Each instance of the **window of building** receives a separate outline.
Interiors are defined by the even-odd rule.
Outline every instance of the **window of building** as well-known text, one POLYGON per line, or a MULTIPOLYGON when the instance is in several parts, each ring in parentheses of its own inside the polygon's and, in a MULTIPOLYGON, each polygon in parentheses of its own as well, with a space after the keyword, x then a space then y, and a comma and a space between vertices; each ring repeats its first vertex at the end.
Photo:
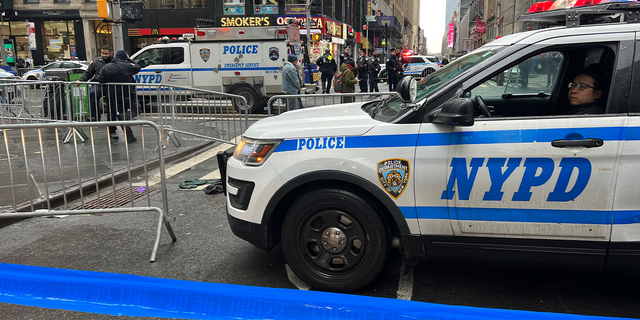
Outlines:
POLYGON ((286 13, 289 14, 297 14, 306 13, 306 0, 286 0, 285 5, 286 3, 286 13))
POLYGON ((253 0, 254 10, 255 14, 278 14, 278 5, 277 1, 273 0, 253 0))
POLYGON ((77 58, 75 38, 75 33, 73 21, 44 21, 42 26, 43 28, 42 36, 43 40, 42 42, 45 49, 45 54, 48 60, 46 61, 50 61, 56 58, 60 59, 67 58, 77 58))
MULTIPOLYGON (((202 8, 206 7, 206 0, 148 0, 143 3, 145 9, 173 9, 196 8, 202 8)), ((95 0, 90 1, 95 2, 95 0)))
POLYGON ((23 0, 23 3, 26 4, 39 4, 39 0, 23 0))
POLYGON ((54 0, 54 3, 70 3, 70 0, 54 0))

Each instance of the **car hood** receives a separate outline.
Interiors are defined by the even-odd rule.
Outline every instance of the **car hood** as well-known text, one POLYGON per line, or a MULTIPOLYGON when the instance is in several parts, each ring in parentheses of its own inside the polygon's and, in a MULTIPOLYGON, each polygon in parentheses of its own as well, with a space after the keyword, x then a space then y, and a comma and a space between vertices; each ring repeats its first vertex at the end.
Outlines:
POLYGON ((253 139, 279 139, 313 137, 332 136, 336 135, 347 136, 361 135, 365 133, 373 127, 381 122, 373 119, 361 108, 366 102, 314 107, 290 111, 284 113, 280 115, 263 119, 254 124, 245 132, 244 136, 253 139))

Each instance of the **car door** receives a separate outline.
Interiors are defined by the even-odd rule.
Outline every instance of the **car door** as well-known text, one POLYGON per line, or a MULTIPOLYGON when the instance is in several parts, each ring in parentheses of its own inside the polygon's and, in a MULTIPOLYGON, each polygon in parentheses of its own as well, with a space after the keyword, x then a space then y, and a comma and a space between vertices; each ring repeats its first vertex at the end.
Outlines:
MULTIPOLYGON (((164 54, 165 48, 161 47, 151 47, 144 49, 133 58, 133 61, 141 66, 140 72, 136 75, 134 77, 137 83, 144 84, 163 84, 163 74, 166 67, 166 63, 163 56, 164 54)), ((150 89, 148 89, 154 91, 156 90, 150 89)))
MULTIPOLYGON (((590 265, 597 268, 603 266, 612 226, 612 209, 621 143, 624 139, 628 116, 616 111, 617 106, 608 103, 609 114, 573 115, 539 114, 535 116, 478 118, 472 127, 453 127, 449 156, 448 181, 442 193, 442 199, 447 199, 455 235, 492 244, 482 249, 498 254, 515 253, 539 254, 552 259, 565 259, 568 264, 590 265)), ((590 62, 590 47, 601 46, 610 50, 618 57, 632 55, 631 34, 614 34, 610 36, 582 37, 580 45, 586 49, 572 52, 573 67, 583 67, 590 62)), ((628 86, 629 79, 620 79, 613 71, 612 83, 607 89, 612 96, 628 86)), ((567 71, 567 76, 556 81, 555 94, 567 95, 566 85, 579 70, 567 71)), ((622 70, 627 67, 628 59, 617 59, 609 66, 602 66, 604 70, 622 70)), ((477 100, 483 81, 469 85, 466 96, 477 100)), ((554 39, 548 45, 560 45, 564 39, 554 39)), ((528 80, 545 84, 546 79, 528 80)), ((514 102, 511 107, 517 109, 520 105, 514 102)), ((521 58, 531 59, 534 53, 521 58)))
POLYGON ((192 70, 188 53, 184 52, 187 50, 183 45, 178 47, 173 47, 165 48, 168 53, 168 58, 166 61, 166 67, 163 73, 163 83, 169 85, 184 87, 192 86, 192 70))

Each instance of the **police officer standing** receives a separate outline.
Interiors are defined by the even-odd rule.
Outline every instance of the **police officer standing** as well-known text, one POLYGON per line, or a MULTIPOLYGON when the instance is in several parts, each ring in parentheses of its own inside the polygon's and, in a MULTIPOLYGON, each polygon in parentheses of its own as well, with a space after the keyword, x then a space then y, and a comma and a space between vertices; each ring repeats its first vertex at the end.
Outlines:
POLYGON ((368 71, 369 59, 365 53, 365 49, 360 47, 359 57, 357 62, 358 70, 358 79, 360 80, 359 84, 360 88, 360 93, 364 93, 368 92, 368 71))
POLYGON ((388 77, 389 91, 391 92, 396 90, 396 85, 398 74, 399 64, 398 66, 398 61, 395 57, 395 48, 390 49, 390 56, 386 63, 386 68, 388 77))
POLYGON ((380 60, 378 57, 378 53, 377 51, 373 51, 373 56, 369 59, 369 63, 368 68, 369 72, 370 92, 379 92, 378 85, 378 74, 381 68, 380 64, 380 60))
MULTIPOLYGON (((83 74, 78 81, 81 82, 85 82, 95 80, 104 66, 113 60, 113 48, 108 45, 104 45, 101 49, 101 56, 95 58, 83 74)), ((98 110, 98 101, 103 97, 101 85, 93 85, 89 90, 89 97, 91 109, 90 112, 91 121, 100 121, 101 114, 98 110)), ((110 127, 110 132, 115 132, 115 127, 110 127)))
POLYGON ((316 60, 316 64, 319 68, 321 73, 322 93, 330 93, 331 83, 334 75, 337 70, 337 64, 335 60, 332 56, 329 48, 325 49, 325 54, 320 57, 316 60))

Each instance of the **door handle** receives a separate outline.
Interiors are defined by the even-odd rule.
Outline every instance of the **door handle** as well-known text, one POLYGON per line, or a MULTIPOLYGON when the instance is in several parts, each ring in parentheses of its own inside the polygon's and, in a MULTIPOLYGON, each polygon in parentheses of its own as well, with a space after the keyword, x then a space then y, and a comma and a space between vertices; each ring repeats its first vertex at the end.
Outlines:
POLYGON ((155 73, 160 73, 163 71, 161 70, 155 70, 155 73))
POLYGON ((583 147, 588 148, 599 147, 603 146, 604 142, 602 139, 592 138, 589 138, 581 140, 565 140, 561 139, 552 141, 551 145, 558 148, 571 147, 575 146, 578 147, 583 147))

